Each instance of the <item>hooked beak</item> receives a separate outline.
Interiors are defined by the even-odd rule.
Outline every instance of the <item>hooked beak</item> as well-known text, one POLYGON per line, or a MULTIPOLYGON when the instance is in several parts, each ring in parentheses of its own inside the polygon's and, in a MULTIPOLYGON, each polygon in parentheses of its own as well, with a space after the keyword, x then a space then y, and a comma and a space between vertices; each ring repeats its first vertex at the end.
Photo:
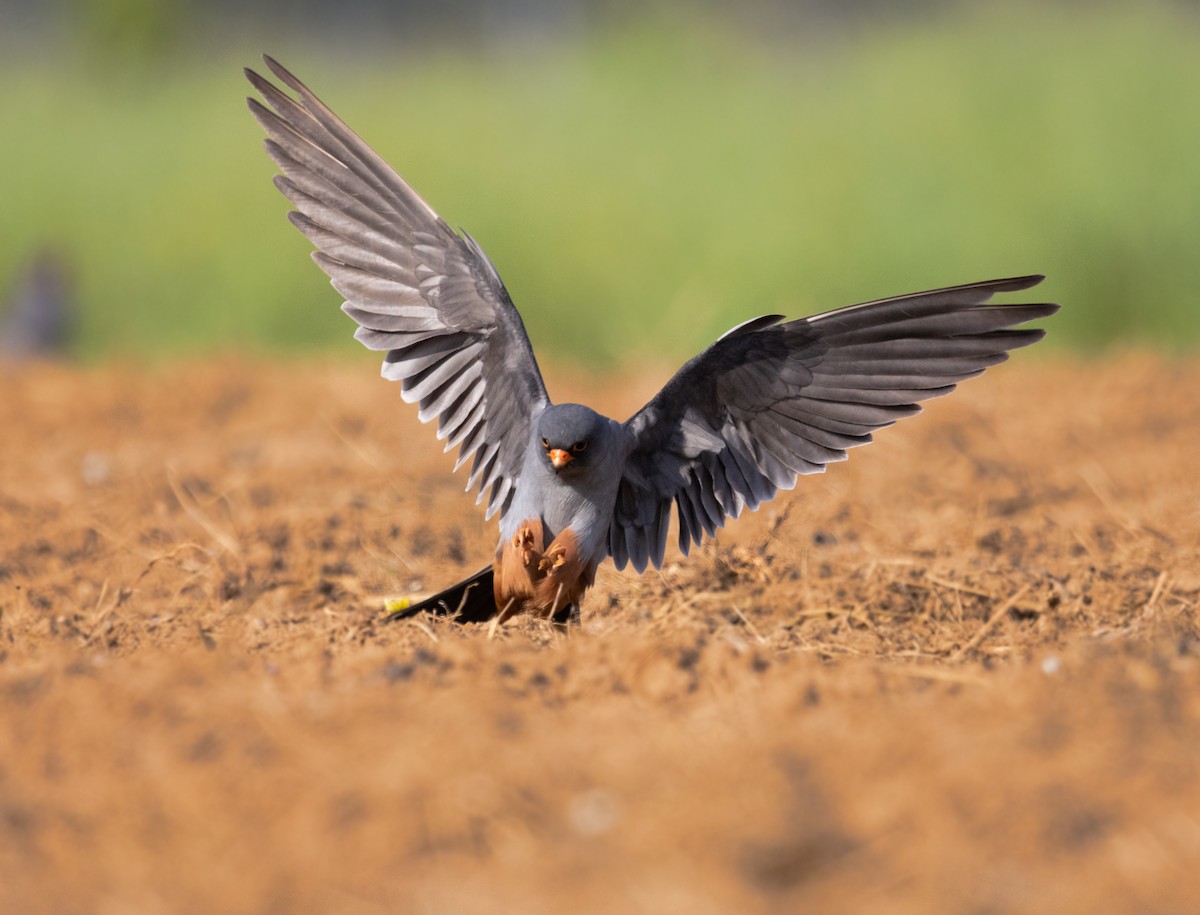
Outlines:
POLYGON ((555 448, 549 450, 547 453, 552 465, 556 471, 564 468, 574 459, 573 455, 563 449, 555 448))

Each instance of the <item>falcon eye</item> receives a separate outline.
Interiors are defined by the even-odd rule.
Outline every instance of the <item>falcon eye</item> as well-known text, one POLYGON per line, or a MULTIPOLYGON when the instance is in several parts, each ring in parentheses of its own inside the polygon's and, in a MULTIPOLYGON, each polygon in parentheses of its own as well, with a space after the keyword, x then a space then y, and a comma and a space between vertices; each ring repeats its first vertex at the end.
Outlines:
POLYGON ((550 447, 550 443, 546 438, 542 438, 541 441, 543 447, 548 450, 550 447))
POLYGON ((575 453, 577 453, 585 451, 588 445, 588 440, 584 439, 577 442, 572 445, 570 450, 575 453))

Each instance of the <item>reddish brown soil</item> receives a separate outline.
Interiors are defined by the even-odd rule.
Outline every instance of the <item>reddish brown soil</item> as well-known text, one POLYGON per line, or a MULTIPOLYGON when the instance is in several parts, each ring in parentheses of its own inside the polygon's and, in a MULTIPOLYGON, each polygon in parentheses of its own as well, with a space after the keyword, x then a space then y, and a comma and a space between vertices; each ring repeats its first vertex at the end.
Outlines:
MULTIPOLYGON (((718 544, 642 578, 603 567, 579 633, 565 638, 538 621, 518 620, 497 632, 429 620, 380 625, 384 597, 443 586, 483 564, 495 538, 436 445, 367 358, 352 365, 210 362, 153 370, 45 367, 0 369, 0 911, 137 913, 342 912, 710 913, 796 911, 1016 913, 1200 911, 1200 364, 1133 356, 1097 363, 1041 362, 1025 353, 1001 367, 724 532, 718 544)), ((556 393, 628 416, 662 378, 558 383, 556 393)))

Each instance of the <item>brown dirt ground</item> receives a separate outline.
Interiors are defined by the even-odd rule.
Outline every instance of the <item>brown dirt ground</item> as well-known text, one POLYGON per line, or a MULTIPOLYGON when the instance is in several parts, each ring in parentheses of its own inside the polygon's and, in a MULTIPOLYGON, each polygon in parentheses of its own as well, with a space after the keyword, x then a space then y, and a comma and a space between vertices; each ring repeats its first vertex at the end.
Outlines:
MULTIPOLYGON (((16 912, 190 913, 225 912, 697 913, 819 911, 999 913, 1200 911, 1200 483, 1200 363, 1131 355, 1100 362, 1042 361, 1023 353, 830 470, 727 529, 714 546, 643 577, 603 569, 577 634, 563 638, 538 621, 520 620, 498 631, 427 620, 380 625, 383 598, 446 585, 487 560, 495 538, 431 436, 368 361, 261 364, 239 358, 148 369, 38 366, 0 369, 0 911, 16 912)), ((602 381, 568 377, 555 393, 628 416, 663 377, 602 381)))

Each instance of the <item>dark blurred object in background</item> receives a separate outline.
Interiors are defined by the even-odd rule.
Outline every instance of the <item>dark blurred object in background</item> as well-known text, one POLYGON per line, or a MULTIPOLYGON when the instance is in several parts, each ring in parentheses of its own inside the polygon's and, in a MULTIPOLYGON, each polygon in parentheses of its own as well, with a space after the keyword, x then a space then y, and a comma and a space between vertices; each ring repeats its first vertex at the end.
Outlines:
POLYGON ((0 313, 0 359, 44 358, 64 355, 73 334, 77 312, 73 296, 74 284, 69 259, 61 249, 48 244, 35 250, 17 275, 0 313))

